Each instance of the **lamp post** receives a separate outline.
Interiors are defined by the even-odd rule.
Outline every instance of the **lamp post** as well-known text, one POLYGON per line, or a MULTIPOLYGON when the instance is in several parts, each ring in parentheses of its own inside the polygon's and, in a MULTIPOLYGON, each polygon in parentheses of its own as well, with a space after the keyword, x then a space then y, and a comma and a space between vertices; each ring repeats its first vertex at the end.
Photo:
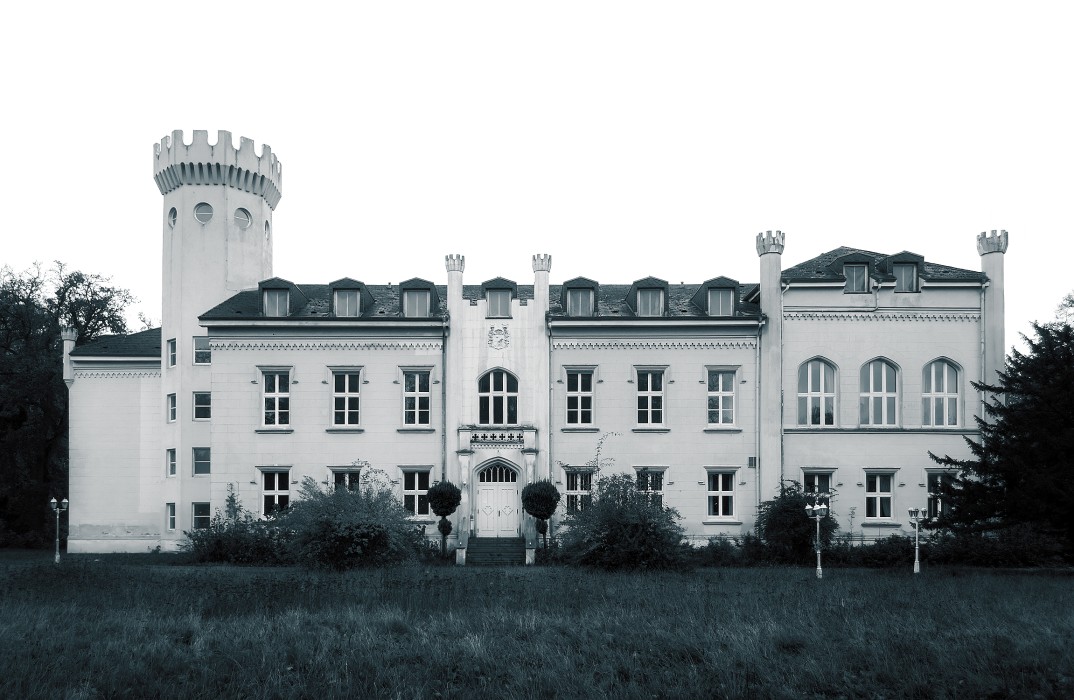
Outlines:
POLYGON ((927 510, 912 507, 908 509, 908 516, 914 524, 915 534, 915 556, 913 573, 920 574, 919 543, 919 537, 921 522, 928 519, 927 510))
POLYGON ((822 580, 821 551, 821 530, 820 525, 821 521, 827 514, 829 508, 827 504, 820 502, 820 497, 825 494, 816 494, 816 503, 812 505, 805 505, 807 516, 816 521, 816 550, 817 560, 816 577, 822 580))
POLYGON ((60 513, 67 510, 69 506, 69 502, 66 497, 58 504, 54 496, 50 501, 50 505, 56 515, 55 557, 54 561, 57 566, 60 562, 60 552, 59 521, 60 513))

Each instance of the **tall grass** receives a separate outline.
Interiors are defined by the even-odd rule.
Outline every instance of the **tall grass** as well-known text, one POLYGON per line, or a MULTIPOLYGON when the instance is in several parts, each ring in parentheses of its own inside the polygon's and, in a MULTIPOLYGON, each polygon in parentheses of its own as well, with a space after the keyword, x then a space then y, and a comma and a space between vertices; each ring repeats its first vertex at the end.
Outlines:
POLYGON ((320 697, 463 698, 650 697, 867 698, 1074 697, 1074 577, 935 569, 915 578, 909 573, 838 569, 817 582, 811 569, 720 569, 681 573, 615 574, 558 568, 481 569, 414 565, 339 573, 285 569, 158 565, 121 559, 69 557, 61 566, 23 561, 0 564, 0 697, 320 697))

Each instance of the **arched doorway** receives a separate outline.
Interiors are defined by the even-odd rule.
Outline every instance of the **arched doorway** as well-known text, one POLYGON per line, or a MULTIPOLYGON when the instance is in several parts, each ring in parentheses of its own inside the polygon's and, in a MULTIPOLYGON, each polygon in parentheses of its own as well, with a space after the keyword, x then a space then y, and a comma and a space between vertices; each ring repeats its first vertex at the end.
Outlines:
POLYGON ((479 470, 476 475, 475 535, 479 537, 515 537, 519 536, 520 514, 520 503, 518 473, 503 462, 495 461, 479 470))

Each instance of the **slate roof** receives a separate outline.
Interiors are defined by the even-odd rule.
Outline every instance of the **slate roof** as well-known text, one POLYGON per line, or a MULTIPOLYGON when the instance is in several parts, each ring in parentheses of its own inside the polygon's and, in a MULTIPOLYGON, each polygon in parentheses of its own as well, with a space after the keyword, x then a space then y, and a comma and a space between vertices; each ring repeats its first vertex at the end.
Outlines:
MULTIPOLYGON (((261 311, 261 298, 259 290, 254 289, 240 292, 200 316, 200 320, 250 320, 263 318, 261 311)), ((308 300, 303 306, 290 314, 289 318, 353 321, 355 317, 336 317, 331 314, 331 286, 327 284, 295 284, 308 300)), ((399 285, 362 285, 376 301, 362 310, 361 320, 402 318, 400 290, 399 285)), ((433 319, 446 316, 446 286, 436 285, 436 290, 441 300, 440 307, 429 310, 433 319)), ((474 298, 482 298, 478 285, 478 294, 474 298)))
MULTIPOLYGON (((627 297, 634 284, 621 284, 605 285, 598 286, 597 303, 597 318, 638 318, 627 302, 627 297)), ((668 284, 667 317, 678 318, 710 318, 705 310, 697 307, 691 303, 691 298, 703 284, 668 284)), ((755 284, 738 285, 738 296, 739 302, 736 309, 736 317, 760 317, 760 305, 742 302, 749 290, 758 286, 755 284)), ((550 285, 549 312, 551 316, 567 318, 567 313, 562 304, 561 285, 550 285)), ((653 317, 644 317, 651 321, 653 317)))
MULTIPOLYGON (((892 255, 850 247, 841 247, 783 270, 782 275, 783 280, 800 281, 812 280, 825 281, 843 281, 845 276, 828 268, 833 262, 846 255, 859 254, 872 258, 875 264, 892 255)), ((928 280, 950 280, 983 281, 984 277, 982 272, 962 269, 925 261, 921 267, 920 278, 928 280)))
POLYGON ((159 358, 161 354, 161 328, 155 328, 131 334, 103 336, 92 342, 75 348, 71 353, 72 356, 145 357, 152 357, 159 358))

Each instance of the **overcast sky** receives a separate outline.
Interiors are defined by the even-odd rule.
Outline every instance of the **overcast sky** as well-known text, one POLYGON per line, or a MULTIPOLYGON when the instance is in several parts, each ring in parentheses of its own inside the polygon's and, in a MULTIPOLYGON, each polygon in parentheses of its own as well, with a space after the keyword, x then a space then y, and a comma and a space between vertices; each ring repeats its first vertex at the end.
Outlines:
POLYGON ((422 277, 443 284, 445 253, 465 254, 467 284, 500 275, 530 284, 532 253, 551 253, 553 284, 582 274, 603 283, 627 283, 648 275, 689 283, 723 275, 745 282, 758 280, 755 233, 774 228, 786 232, 785 268, 842 244, 891 254, 907 249, 938 263, 979 270, 976 234, 1002 228, 1011 234, 1006 262, 1008 346, 1032 319, 1050 320, 1062 296, 1074 288, 1071 200, 1074 189, 1074 106, 1072 100, 1074 5, 1067 3, 915 2, 499 2, 272 3, 130 3, 21 3, 5 8, 0 38, 4 136, 0 263, 22 270, 35 261, 62 260, 72 267, 109 276, 141 299, 134 309, 160 320, 161 197, 152 180, 152 145, 174 129, 225 130, 270 145, 283 164, 283 198, 274 215, 275 274, 302 284, 350 276, 372 284, 422 277))

